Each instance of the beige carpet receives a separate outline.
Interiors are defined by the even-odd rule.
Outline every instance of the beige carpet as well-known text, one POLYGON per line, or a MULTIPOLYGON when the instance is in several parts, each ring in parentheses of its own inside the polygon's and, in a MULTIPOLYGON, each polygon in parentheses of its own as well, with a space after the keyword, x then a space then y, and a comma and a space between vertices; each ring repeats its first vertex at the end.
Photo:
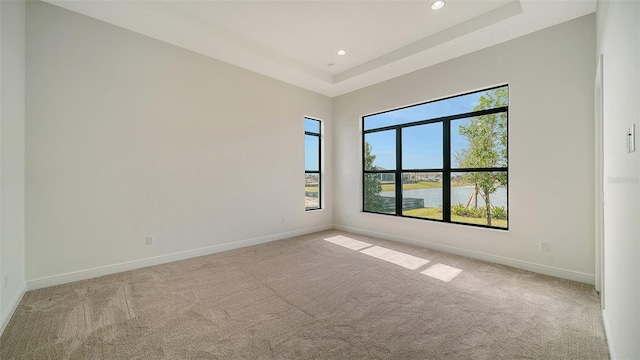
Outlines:
POLYGON ((213 255, 28 292, 0 340, 0 359, 18 359, 609 359, 597 295, 591 286, 425 249, 337 231, 327 231, 213 255))

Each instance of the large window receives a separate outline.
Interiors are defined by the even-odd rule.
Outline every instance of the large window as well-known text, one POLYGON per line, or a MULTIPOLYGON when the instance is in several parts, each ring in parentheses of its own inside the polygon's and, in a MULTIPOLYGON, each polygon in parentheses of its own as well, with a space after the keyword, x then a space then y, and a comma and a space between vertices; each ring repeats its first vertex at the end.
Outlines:
POLYGON ((304 118, 305 138, 305 147, 304 151, 305 161, 305 210, 315 210, 321 208, 321 124, 319 120, 308 118, 304 118))
POLYGON ((506 229, 508 224, 508 85, 480 91, 371 115, 363 116, 363 211, 391 215, 506 229))

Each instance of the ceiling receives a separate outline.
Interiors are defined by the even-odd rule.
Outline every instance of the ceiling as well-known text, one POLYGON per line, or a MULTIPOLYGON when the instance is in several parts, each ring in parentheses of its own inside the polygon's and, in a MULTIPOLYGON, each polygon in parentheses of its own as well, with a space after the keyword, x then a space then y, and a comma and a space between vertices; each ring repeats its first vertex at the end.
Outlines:
POLYGON ((144 0, 121 1, 117 0, 45 0, 50 3, 193 51, 318 93, 333 97, 503 42, 596 11, 596 0, 447 0, 443 9, 434 12, 430 7, 432 0, 410 1, 393 0, 379 1, 345 0, 236 1, 144 0), (343 56, 337 55, 339 49, 348 53, 343 56))

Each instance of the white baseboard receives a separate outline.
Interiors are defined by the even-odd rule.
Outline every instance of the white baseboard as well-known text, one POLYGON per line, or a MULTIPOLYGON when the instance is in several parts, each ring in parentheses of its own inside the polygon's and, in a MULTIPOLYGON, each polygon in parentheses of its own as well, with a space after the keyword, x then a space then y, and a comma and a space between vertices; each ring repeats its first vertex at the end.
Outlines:
POLYGON ((330 229, 334 229, 391 240, 455 254, 514 267, 543 274, 576 281, 591 284, 596 283, 594 275, 500 256, 414 239, 341 225, 326 225, 322 226, 298 230, 249 239, 180 252, 115 264, 30 280, 26 284, 26 289, 31 290, 58 285, 145 267, 157 265, 244 247, 330 229))
POLYGON ((26 285, 24 282, 20 287, 18 291, 10 301, 7 311, 1 314, 0 335, 1 336, 8 325, 13 315, 21 301, 26 291, 26 285))
POLYGON ((62 274, 35 279, 27 281, 26 286, 27 290, 33 290, 97 277, 172 262, 211 254, 235 249, 307 234, 320 231, 333 229, 333 225, 327 225, 316 227, 298 230, 238 241, 174 253, 115 264, 83 270, 62 274))
POLYGON ((542 274, 589 284, 595 284, 595 275, 539 264, 521 260, 489 254, 481 252, 439 244, 434 243, 422 240, 413 239, 385 233, 376 232, 342 225, 334 225, 334 229, 375 237, 387 240, 395 241, 431 249, 491 262, 509 266, 542 274))

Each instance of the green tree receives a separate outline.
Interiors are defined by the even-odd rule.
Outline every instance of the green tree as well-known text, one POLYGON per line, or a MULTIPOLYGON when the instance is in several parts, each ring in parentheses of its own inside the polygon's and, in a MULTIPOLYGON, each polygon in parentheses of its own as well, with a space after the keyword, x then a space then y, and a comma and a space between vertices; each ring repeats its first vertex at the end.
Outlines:
MULTIPOLYGON (((471 118, 468 125, 459 126, 459 133, 468 138, 468 147, 456 153, 456 160, 461 168, 485 168, 506 167, 508 158, 507 149, 507 116, 505 112, 479 116, 471 118)), ((484 199, 486 208, 487 225, 491 225, 492 221, 491 195, 500 187, 507 185, 507 177, 505 172, 472 172, 463 174, 463 179, 476 185, 475 194, 480 196, 484 199)), ((475 107, 474 111, 496 108, 508 105, 508 94, 506 86, 486 92, 479 99, 479 104, 475 107)))
MULTIPOLYGON (((364 176, 364 210, 370 211, 383 212, 383 200, 380 194, 382 188, 379 174, 365 173, 364 176)), ((364 151, 364 166, 365 170, 376 170, 374 163, 376 156, 371 154, 372 146, 366 141, 364 151)))

